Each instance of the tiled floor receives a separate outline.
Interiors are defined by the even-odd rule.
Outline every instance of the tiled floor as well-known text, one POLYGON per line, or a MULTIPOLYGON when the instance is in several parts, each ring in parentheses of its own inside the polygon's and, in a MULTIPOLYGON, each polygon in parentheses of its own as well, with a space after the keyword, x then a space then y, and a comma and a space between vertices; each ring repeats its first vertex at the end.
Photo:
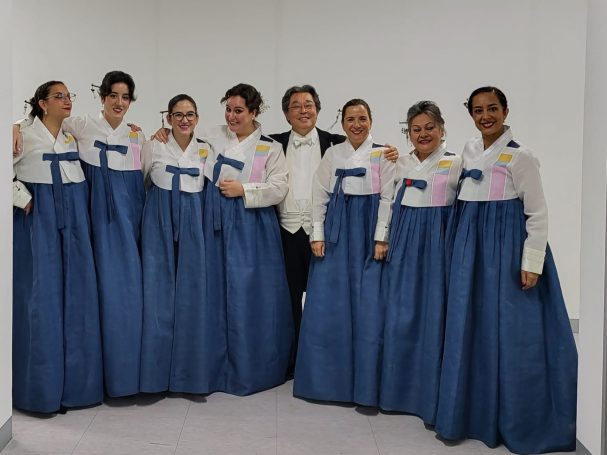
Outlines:
POLYGON ((247 397, 235 397, 217 392, 207 397, 176 395, 149 395, 113 400, 96 408, 74 411, 50 417, 31 416, 15 411, 13 419, 14 438, 1 455, 30 454, 48 455, 87 454, 120 455, 124 454, 269 455, 402 455, 442 454, 457 455, 508 454, 505 448, 490 449, 478 441, 467 441, 455 446, 446 446, 415 417, 403 415, 361 414, 352 406, 314 404, 292 397, 292 381, 283 386, 247 397))

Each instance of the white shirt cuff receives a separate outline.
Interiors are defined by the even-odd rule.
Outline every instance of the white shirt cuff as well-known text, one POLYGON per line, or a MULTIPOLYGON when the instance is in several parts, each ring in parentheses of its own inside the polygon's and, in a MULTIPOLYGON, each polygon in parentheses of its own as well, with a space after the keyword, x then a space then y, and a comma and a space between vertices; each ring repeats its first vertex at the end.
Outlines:
POLYGON ((324 222, 314 222, 313 224, 313 228, 312 232, 310 236, 310 241, 325 241, 324 232, 324 222))
POLYGON ((13 205, 20 208, 25 208, 27 204, 31 201, 32 197, 31 195, 23 183, 19 181, 13 181, 13 205))
POLYGON ((389 238, 389 228, 386 222, 378 221, 376 227, 374 238, 375 241, 387 242, 389 238))
POLYGON ((543 270, 544 260, 545 256, 545 252, 540 250, 524 247, 522 260, 522 264, 521 266, 522 270, 534 273, 541 275, 543 270))
POLYGON ((256 208, 260 207, 263 199, 262 193, 259 188, 257 188, 255 183, 243 183, 244 195, 243 197, 244 201, 245 208, 256 208))

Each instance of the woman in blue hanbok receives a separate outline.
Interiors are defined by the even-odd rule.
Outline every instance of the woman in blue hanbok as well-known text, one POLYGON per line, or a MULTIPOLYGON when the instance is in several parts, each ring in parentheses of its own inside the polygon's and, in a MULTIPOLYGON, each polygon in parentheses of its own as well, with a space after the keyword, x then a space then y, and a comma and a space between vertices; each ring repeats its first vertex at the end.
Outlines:
POLYGON ((383 337, 384 307, 380 294, 382 263, 388 249, 388 224, 394 187, 394 164, 386 160, 383 154, 385 147, 374 143, 370 135, 372 121, 370 108, 364 100, 354 99, 346 103, 342 111, 342 124, 348 140, 327 150, 315 175, 313 186, 313 230, 310 241, 313 255, 302 322, 295 375, 294 394, 300 397, 317 400, 351 402, 367 406, 376 406, 378 402, 383 337))
POLYGON ((428 424, 434 424, 437 404, 443 346, 447 291, 446 274, 446 230, 461 170, 461 158, 447 150, 442 143, 445 132, 443 118, 437 105, 430 101, 421 101, 412 106, 407 113, 407 133, 414 150, 399 161, 397 168, 397 189, 392 211, 389 250, 382 282, 386 295, 386 314, 380 400, 380 407, 386 410, 406 412, 420 416, 428 424))
POLYGON ((22 152, 14 160, 14 181, 13 252, 13 406, 28 411, 50 413, 66 408, 95 405, 103 400, 103 382, 98 298, 95 269, 90 234, 90 223, 87 209, 89 192, 79 160, 77 144, 73 136, 62 129, 62 121, 71 114, 73 96, 62 82, 50 81, 39 87, 29 103, 32 107, 30 123, 22 129, 22 152))
POLYGON ((523 454, 575 450, 577 353, 552 253, 547 245, 547 212, 537 160, 527 148, 514 139, 510 128, 504 124, 508 113, 507 99, 500 90, 493 87, 482 87, 471 93, 467 107, 482 137, 470 140, 463 150, 464 172, 455 211, 456 219, 448 295, 445 342, 436 425, 436 432, 445 439, 474 438, 493 448, 502 443, 512 452, 523 454))
POLYGON ((261 112, 263 102, 258 90, 247 84, 238 84, 227 91, 224 97, 226 125, 210 131, 204 138, 211 146, 205 170, 207 180, 203 221, 207 263, 207 295, 209 311, 206 326, 209 352, 213 354, 208 363, 213 380, 209 382, 209 391, 217 390, 239 395, 245 395, 276 386, 284 382, 289 361, 293 331, 292 316, 277 216, 274 206, 284 198, 288 190, 286 161, 279 143, 262 134, 260 124, 254 120, 261 112))
POLYGON ((142 261, 144 290, 143 333, 140 388, 142 392, 157 392, 166 391, 196 393, 208 393, 208 380, 206 327, 206 274, 202 220, 204 168, 209 148, 207 144, 193 135, 198 121, 196 102, 189 95, 180 94, 169 100, 167 120, 172 129, 165 144, 155 140, 144 143, 142 161, 147 190, 142 226, 142 261))

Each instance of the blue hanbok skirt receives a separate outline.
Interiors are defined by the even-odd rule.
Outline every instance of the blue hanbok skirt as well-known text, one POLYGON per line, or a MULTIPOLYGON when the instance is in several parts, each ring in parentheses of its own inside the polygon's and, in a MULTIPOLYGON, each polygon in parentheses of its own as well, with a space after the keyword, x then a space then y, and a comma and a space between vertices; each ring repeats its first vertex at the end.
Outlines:
POLYGON ((245 395, 277 386, 285 381, 293 336, 292 314, 277 216, 274 207, 256 208, 245 208, 243 198, 227 198, 220 194, 216 186, 208 181, 205 192, 204 218, 203 223, 205 237, 208 278, 207 296, 209 309, 207 323, 209 350, 213 355, 210 365, 213 379, 209 384, 209 391, 222 391, 237 395, 245 395), (216 231, 214 215, 214 206, 219 208, 215 215, 220 214, 221 228, 216 231))
POLYGON ((33 197, 33 210, 28 216, 22 209, 14 209, 13 224, 13 407, 29 411, 48 413, 58 411, 62 407, 78 407, 99 404, 103 398, 103 385, 101 341, 97 287, 88 213, 88 188, 86 182, 63 184, 63 197, 65 228, 58 230, 52 184, 25 184, 33 197))
POLYGON ((171 191, 153 185, 147 194, 142 227, 142 254, 144 293, 143 332, 140 388, 142 392, 158 392, 165 391, 195 393, 205 393, 209 391, 208 382, 207 350, 209 346, 206 337, 207 317, 205 247, 202 226, 202 214, 203 192, 194 193, 180 192, 178 227, 173 225, 171 214, 171 191), (174 241, 174 228, 178 229, 178 240, 174 241))
POLYGON ((526 233, 523 203, 518 199, 504 201, 480 202, 458 202, 457 207, 459 220, 455 234, 448 295, 445 342, 436 425, 437 433, 447 439, 474 438, 493 448, 502 443, 512 452, 523 454, 575 450, 576 413, 577 353, 553 257, 547 247, 544 268, 536 286, 526 291, 521 290, 521 259, 526 233))
POLYGON ((110 185, 110 195, 106 191, 101 168, 82 162, 82 166, 91 191, 89 208, 91 217, 93 244, 98 283, 102 333, 105 388, 107 395, 114 397, 131 395, 139 392, 143 297, 140 249, 140 227, 145 195, 142 172, 108 170, 110 185), (108 210, 108 199, 109 195, 113 201, 113 216, 110 221, 108 210))
MULTIPOLYGON (((339 225, 339 235, 337 243, 325 242, 325 257, 312 259, 301 328, 294 384, 294 395, 309 399, 328 401, 352 402, 367 406, 378 405, 385 306, 380 294, 383 262, 373 260, 375 245, 374 237, 379 203, 379 194, 369 195, 346 195, 339 225)), ((326 240, 329 236, 328 223, 325 223, 326 240)), ((333 216, 330 209, 327 213, 327 220, 333 216)))
POLYGON ((384 267, 384 278, 386 305, 386 312, 380 398, 380 407, 385 410, 405 412, 418 415, 428 424, 434 424, 438 397, 441 364, 443 351, 447 291, 446 278, 446 229, 451 207, 408 207, 402 205, 394 209, 390 250, 391 259, 384 267))

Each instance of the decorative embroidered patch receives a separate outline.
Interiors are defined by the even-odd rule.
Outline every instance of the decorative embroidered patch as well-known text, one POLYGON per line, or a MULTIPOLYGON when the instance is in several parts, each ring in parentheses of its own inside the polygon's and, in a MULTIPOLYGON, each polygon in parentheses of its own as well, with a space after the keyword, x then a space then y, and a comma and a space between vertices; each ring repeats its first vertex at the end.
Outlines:
POLYGON ((268 159, 271 146, 263 144, 258 143, 256 147, 250 176, 249 183, 261 183, 263 178, 264 173, 267 160, 268 159))

